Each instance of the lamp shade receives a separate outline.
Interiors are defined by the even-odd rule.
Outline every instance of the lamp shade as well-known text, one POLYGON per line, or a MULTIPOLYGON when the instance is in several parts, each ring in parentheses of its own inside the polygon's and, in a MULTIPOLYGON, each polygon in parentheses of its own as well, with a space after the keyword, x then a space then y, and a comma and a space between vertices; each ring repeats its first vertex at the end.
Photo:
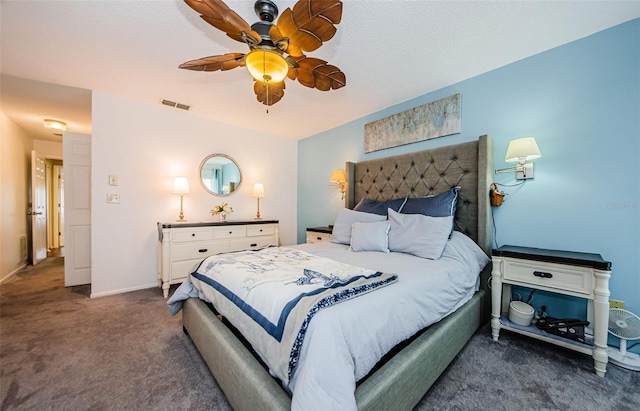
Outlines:
POLYGON ((344 171, 345 170, 333 170, 331 175, 330 182, 335 183, 339 183, 346 182, 346 175, 344 171))
POLYGON ((258 197, 264 197, 264 187, 262 183, 255 183, 254 186, 253 192, 253 196, 258 197))
POLYGON ((256 81, 265 82, 268 84, 281 83, 285 78, 289 70, 289 64, 280 53, 274 51, 262 49, 254 49, 246 56, 245 63, 248 70, 251 75, 256 81))
POLYGON ((541 153, 534 137, 525 137, 510 141, 505 157, 505 161, 510 162, 518 162, 523 163, 529 160, 537 159, 541 157, 541 153))
POLYGON ((175 177, 174 182, 173 189, 173 193, 176 194, 186 194, 190 192, 189 187, 189 185, 187 177, 175 177))

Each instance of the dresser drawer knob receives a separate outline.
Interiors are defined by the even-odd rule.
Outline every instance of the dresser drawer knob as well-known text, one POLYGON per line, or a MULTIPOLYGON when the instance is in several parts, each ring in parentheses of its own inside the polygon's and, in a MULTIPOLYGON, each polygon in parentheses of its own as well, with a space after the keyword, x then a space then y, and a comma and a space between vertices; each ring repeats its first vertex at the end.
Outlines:
POLYGON ((205 248, 197 250, 201 253, 207 252, 209 250, 205 248))
POLYGON ((257 245, 257 243, 253 243, 249 245, 252 247, 256 247, 257 245))
POLYGON ((551 278, 554 276, 550 273, 538 271, 534 271, 533 274, 535 276, 543 278, 551 278))
POLYGON ((322 240, 322 237, 316 237, 317 240, 322 240))

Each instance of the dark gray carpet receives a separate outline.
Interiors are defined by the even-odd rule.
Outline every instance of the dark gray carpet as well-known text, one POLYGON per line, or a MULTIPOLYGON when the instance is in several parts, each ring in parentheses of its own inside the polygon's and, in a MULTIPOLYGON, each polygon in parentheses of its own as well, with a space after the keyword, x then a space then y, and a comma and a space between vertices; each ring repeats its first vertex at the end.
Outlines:
MULTIPOLYGON (((23 270, 0 287, 0 410, 231 410, 229 405, 188 337, 182 333, 181 316, 170 317, 160 290, 156 288, 89 300, 89 287, 63 287, 63 258, 50 258, 37 266, 23 270)), ((640 374, 610 365, 606 378, 602 379, 593 374, 591 357, 505 332, 498 343, 491 340, 489 328, 485 326, 478 332, 416 408, 424 410, 640 410, 640 374)))

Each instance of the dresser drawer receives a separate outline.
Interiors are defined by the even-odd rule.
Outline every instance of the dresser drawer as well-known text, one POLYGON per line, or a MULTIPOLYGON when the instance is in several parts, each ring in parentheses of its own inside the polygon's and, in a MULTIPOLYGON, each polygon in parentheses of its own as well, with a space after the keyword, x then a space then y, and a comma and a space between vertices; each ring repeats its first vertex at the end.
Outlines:
POLYGON ((590 268, 526 260, 508 258, 504 258, 503 274, 505 281, 525 285, 531 285, 537 288, 546 289, 553 291, 554 289, 589 295, 590 295, 593 288, 592 282, 593 280, 590 268))
POLYGON ((249 237, 257 236, 272 235, 275 233, 275 226, 273 225, 258 225, 254 226, 247 226, 246 232, 247 231, 246 235, 249 237))
POLYGON ((213 235, 214 239, 226 239, 244 237, 246 236, 246 226, 229 226, 222 228, 215 228, 213 231, 213 235))
POLYGON ((228 242, 223 241, 221 242, 210 242, 194 244, 179 244, 172 247, 171 252, 171 261, 180 261, 201 258, 211 255, 230 251, 229 250, 228 242))
POLYGON ((187 278, 190 273, 194 271, 197 266, 203 259, 197 259, 183 261, 175 262, 171 264, 172 281, 175 282, 175 280, 183 280, 187 278))
POLYGON ((177 229, 172 231, 172 236, 171 238, 173 243, 187 242, 198 241, 204 241, 213 239, 213 234, 211 228, 196 228, 192 229, 177 229))
POLYGON ((239 239, 235 239, 230 241, 230 251, 250 250, 263 248, 271 245, 275 245, 273 236, 262 236, 260 237, 256 237, 239 239))

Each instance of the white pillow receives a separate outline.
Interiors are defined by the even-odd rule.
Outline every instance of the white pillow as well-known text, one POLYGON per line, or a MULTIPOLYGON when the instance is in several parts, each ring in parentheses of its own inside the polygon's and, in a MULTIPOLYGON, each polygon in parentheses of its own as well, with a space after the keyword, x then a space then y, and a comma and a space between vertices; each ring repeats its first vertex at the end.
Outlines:
POLYGON ((440 258, 447 243, 451 230, 453 220, 453 216, 439 217, 434 217, 417 214, 400 214, 389 208, 388 213, 390 226, 389 237, 389 251, 408 253, 423 258, 436 260, 440 258))
POLYGON ((359 252, 362 251, 379 251, 388 253, 388 236, 390 225, 388 221, 382 221, 378 222, 369 222, 371 223, 356 222, 352 224, 352 231, 349 251, 359 252))
POLYGON ((387 217, 386 216, 363 212, 354 211, 346 208, 343 208, 338 214, 337 218, 336 218, 332 232, 331 242, 342 244, 350 245, 351 239, 352 224, 355 222, 370 222, 385 221, 387 217))

